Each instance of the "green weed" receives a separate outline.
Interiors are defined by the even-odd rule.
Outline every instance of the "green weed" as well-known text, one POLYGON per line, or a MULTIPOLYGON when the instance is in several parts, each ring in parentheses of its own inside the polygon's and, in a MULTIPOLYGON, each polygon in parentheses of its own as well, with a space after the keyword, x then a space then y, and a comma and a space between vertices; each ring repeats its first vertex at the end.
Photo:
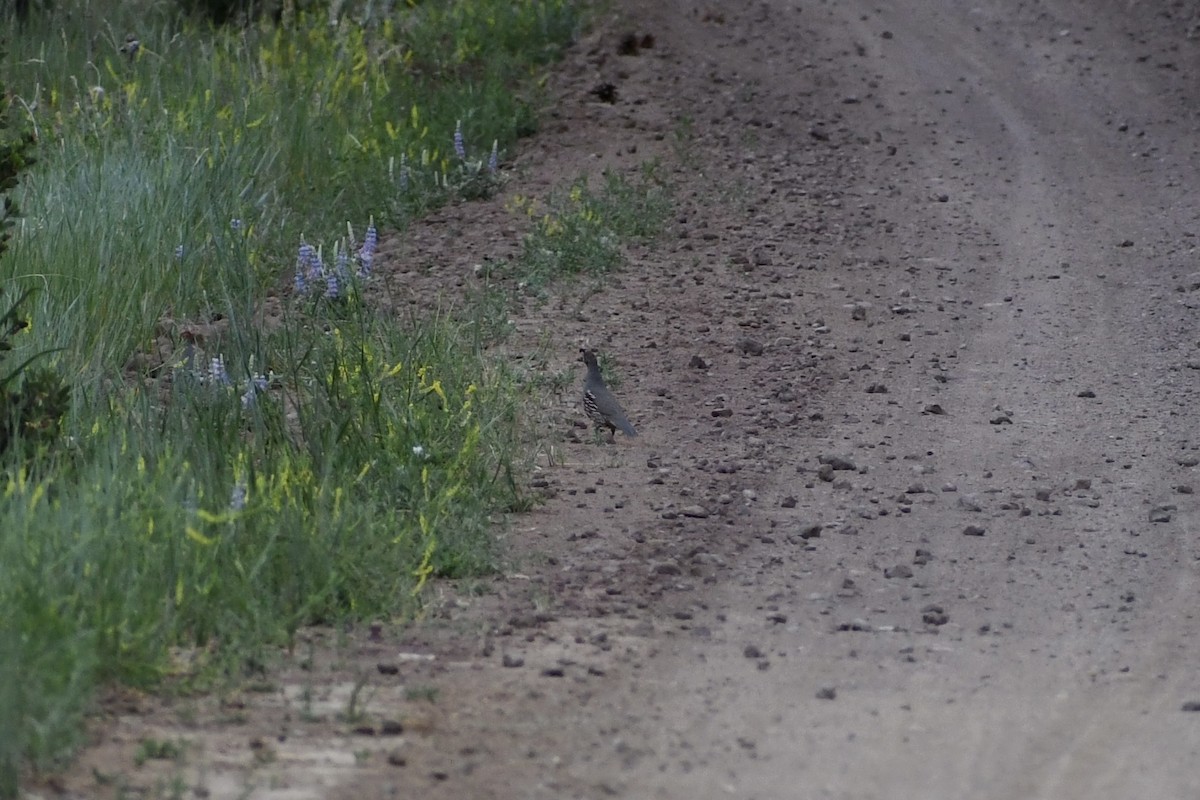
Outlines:
POLYGON ((521 253, 511 267, 511 273, 523 286, 537 292, 556 279, 581 275, 596 277, 616 269, 623 262, 622 241, 630 239, 650 239, 660 231, 670 208, 669 190, 651 163, 636 180, 614 172, 605 172, 601 186, 596 190, 586 178, 580 178, 565 192, 551 195, 544 204, 519 195, 510 202, 512 209, 533 219, 533 229, 526 235, 521 253))

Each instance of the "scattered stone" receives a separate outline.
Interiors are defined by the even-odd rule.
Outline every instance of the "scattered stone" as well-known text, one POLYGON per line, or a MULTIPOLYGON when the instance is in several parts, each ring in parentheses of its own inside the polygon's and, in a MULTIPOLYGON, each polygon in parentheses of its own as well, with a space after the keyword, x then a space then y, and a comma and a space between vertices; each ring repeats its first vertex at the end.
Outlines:
POLYGON ((963 535, 981 537, 986 533, 985 528, 975 525, 968 525, 963 530, 963 535))
POLYGON ((385 736, 397 736, 403 734, 404 730, 403 724, 397 720, 383 720, 380 725, 379 730, 379 734, 385 736))
POLYGON ((690 368, 703 370, 708 368, 708 364, 703 357, 697 354, 692 356, 689 362, 689 366, 690 368))
POLYGON ((918 548, 915 552, 913 564, 920 566, 926 565, 933 557, 930 551, 918 548))
POLYGON ((1193 455, 1189 455, 1177 459, 1177 465, 1184 467, 1194 467, 1200 464, 1200 456, 1193 455))
POLYGON ((548 667, 543 669, 540 674, 544 677, 549 677, 560 678, 565 676, 565 670, 560 666, 556 666, 552 667, 548 667))
POLYGON ((828 700, 832 700, 836 699, 836 688, 832 687, 823 687, 817 691, 815 696, 817 699, 828 700))
POLYGON ((867 315, 867 311, 866 307, 860 304, 855 304, 851 311, 851 316, 852 320, 859 321, 865 320, 867 315))
POLYGON ((760 341, 747 337, 739 340, 737 344, 737 348, 743 355, 760 356, 764 353, 764 346, 760 341))
POLYGON ((1182 484, 1175 487, 1176 492, 1180 494, 1190 495, 1194 493, 1194 488, 1190 485, 1182 484))
POLYGON ((731 417, 733 413, 732 409, 726 408, 722 408, 718 409, 714 409, 710 412, 712 417, 719 418, 726 418, 731 417))
POLYGON ((667 576, 676 576, 683 573, 679 565, 673 562, 659 562, 651 566, 651 573, 656 575, 667 576))
POLYGON ((382 662, 377 664, 377 670, 380 674, 389 676, 398 674, 400 670, 398 665, 393 663, 384 663, 382 662))
POLYGON ((886 578, 899 578, 903 579, 913 577, 913 570, 908 565, 900 564, 885 569, 884 574, 886 578))
POLYGON ((506 653, 502 655, 502 666, 506 668, 518 668, 524 666, 525 661, 523 657, 506 653))
POLYGON ((806 540, 814 538, 820 538, 823 527, 820 523, 806 523, 799 526, 798 534, 800 538, 806 540))
POLYGON ((1076 393, 1076 397, 1081 398, 1095 398, 1096 396, 1095 392, 1091 390, 1082 390, 1076 393))
POLYGON ((689 505, 680 509, 680 514, 686 517, 695 518, 706 518, 709 516, 709 512, 703 506, 697 505, 689 505))
POLYGON ((1121 248, 1126 248, 1134 246, 1134 241, 1130 239, 1124 239, 1116 245, 1121 248))
POLYGON ((982 506, 977 497, 973 494, 962 494, 957 499, 956 504, 960 509, 972 512, 982 512, 982 506))
POLYGON ((821 455, 817 457, 820 464, 828 465, 831 469, 841 471, 852 471, 858 469, 854 462, 847 458, 835 455, 821 455))
POLYGON ((366 724, 355 726, 352 730, 353 734, 364 736, 376 736, 376 731, 372 725, 366 724))
POLYGON ((388 765, 396 767, 403 767, 407 766, 407 761, 405 756, 400 749, 394 749, 388 752, 386 760, 388 765))
POLYGON ((1074 491, 1087 491, 1091 489, 1092 481, 1089 479, 1081 479, 1076 479, 1074 486, 1074 491))
POLYGON ((1172 521, 1173 512, 1178 508, 1172 504, 1157 506, 1152 508, 1149 513, 1149 521, 1153 523, 1164 523, 1172 521))
POLYGON ((797 503, 797 498, 791 495, 784 497, 781 501, 781 507, 786 508, 792 508, 796 507, 797 503))
POLYGON ((1012 424, 1011 416, 1004 414, 1001 414, 994 416, 989 420, 990 424, 995 425, 1012 424))
POLYGON ((1200 712, 1200 700, 1193 700, 1182 703, 1181 710, 1185 712, 1200 712))
POLYGON ((1036 499, 1043 502, 1048 502, 1051 498, 1051 491, 1047 488, 1040 488, 1035 491, 1036 499))
POLYGON ((932 415, 945 415, 946 413, 944 409, 940 404, 932 403, 924 406, 922 413, 932 415))
POLYGON ((881 383, 871 383, 865 390, 866 393, 875 394, 885 394, 889 392, 885 384, 881 383))
POLYGON ((905 491, 906 494, 923 494, 928 492, 928 490, 922 483, 913 483, 905 491))
POLYGON ((743 653, 744 657, 751 659, 761 659, 764 655, 758 647, 752 644, 749 644, 744 648, 743 653))
POLYGON ((774 613, 767 616, 768 622, 775 624, 785 624, 787 621, 787 616, 781 613, 774 613))
POLYGON ((921 608, 922 618, 923 622, 930 625, 939 626, 946 624, 949 620, 949 616, 944 610, 942 606, 935 604, 931 604, 921 608))
POLYGON ((834 479, 834 472, 835 468, 829 464, 821 464, 817 471, 817 477, 824 482, 832 482, 834 479))

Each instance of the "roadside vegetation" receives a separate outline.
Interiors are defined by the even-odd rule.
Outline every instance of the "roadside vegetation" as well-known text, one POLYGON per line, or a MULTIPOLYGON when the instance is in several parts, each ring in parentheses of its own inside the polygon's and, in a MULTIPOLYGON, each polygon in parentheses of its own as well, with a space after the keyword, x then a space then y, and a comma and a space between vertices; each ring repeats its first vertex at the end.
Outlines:
POLYGON ((487 196, 497 188, 505 152, 535 125, 536 78, 576 34, 578 12, 569 0, 449 0, 409 4, 347 3, 219 28, 164 1, 63 0, 30 13, 20 29, 5 18, 7 56, 0 64, 9 129, 0 129, 0 147, 28 132, 35 143, 8 186, 12 237, 0 258, 0 314, 5 314, 0 382, 10 434, 0 455, 0 797, 14 797, 24 769, 50 770, 70 756, 97 686, 114 681, 141 687, 235 677, 258 668, 303 625, 408 614, 430 577, 478 575, 494 565, 487 525, 496 512, 519 505, 518 390, 505 365, 485 357, 477 326, 459 317, 431 315, 418 323, 375 311, 377 236, 444 202, 487 196))

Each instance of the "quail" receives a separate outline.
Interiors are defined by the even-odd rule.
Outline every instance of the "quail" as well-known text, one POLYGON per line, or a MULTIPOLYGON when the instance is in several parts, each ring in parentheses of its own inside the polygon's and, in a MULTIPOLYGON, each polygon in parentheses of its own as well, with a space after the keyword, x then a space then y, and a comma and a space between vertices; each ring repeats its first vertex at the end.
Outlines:
POLYGON ((637 436, 637 432, 626 416, 625 412, 605 384, 601 375, 596 355, 589 349, 583 348, 581 352, 581 359, 587 367, 587 374, 584 381, 583 402, 585 413, 594 423, 597 429, 608 428, 610 440, 615 437, 615 431, 619 429, 630 437, 637 436))

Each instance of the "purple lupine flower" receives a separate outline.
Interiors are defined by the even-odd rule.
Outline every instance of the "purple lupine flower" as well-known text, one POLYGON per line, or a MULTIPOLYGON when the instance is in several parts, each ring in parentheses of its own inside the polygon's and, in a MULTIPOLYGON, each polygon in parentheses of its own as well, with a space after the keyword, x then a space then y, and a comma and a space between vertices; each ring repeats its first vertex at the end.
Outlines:
POLYGON ((256 399, 258 392, 265 390, 268 384, 267 378, 260 374, 256 373, 252 375, 245 391, 241 397, 242 407, 247 408, 253 405, 256 399))
POLYGON ((325 299, 336 299, 339 295, 339 286, 337 273, 333 271, 329 271, 325 275, 326 288, 324 294, 325 299))
POLYGON ((498 169, 498 141, 494 140, 490 155, 487 164, 487 169, 490 174, 495 175, 498 169))
POLYGON ((466 160, 466 154, 461 119, 456 124, 453 140, 454 151, 459 160, 466 160))
POLYGON ((309 281, 313 278, 312 271, 312 265, 316 258, 316 250, 310 245, 302 241, 298 251, 295 278, 295 289, 298 294, 305 294, 309 289, 309 281))
POLYGON ((373 260, 378 240, 377 230, 372 221, 368 227, 365 233, 363 242, 358 254, 358 262, 359 264, 357 272, 358 277, 363 278, 369 277, 371 273, 373 264, 373 260))
POLYGON ((211 359, 208 374, 208 381, 215 385, 228 385, 230 381, 225 365, 223 355, 217 355, 211 359))
POLYGON ((349 277, 349 254, 348 249, 344 244, 338 249, 335 262, 336 264, 336 273, 339 279, 346 281, 349 277))
POLYGON ((245 483, 239 481, 234 487, 231 493, 229 509, 236 512, 244 510, 248 492, 248 488, 245 483))

